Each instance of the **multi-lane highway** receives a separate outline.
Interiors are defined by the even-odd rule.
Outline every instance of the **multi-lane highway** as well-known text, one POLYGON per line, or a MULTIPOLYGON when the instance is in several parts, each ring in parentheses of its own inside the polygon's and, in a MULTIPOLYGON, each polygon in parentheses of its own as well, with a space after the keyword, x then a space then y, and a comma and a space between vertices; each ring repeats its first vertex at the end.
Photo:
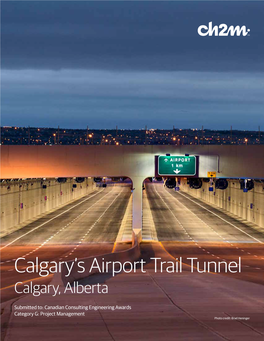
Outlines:
MULTIPOLYGON (((38 276, 33 274, 20 274, 15 271, 14 262, 19 257, 24 257, 27 261, 31 260, 35 261, 37 256, 40 261, 63 260, 69 260, 76 257, 80 258, 108 253, 112 251, 118 233, 131 195, 129 186, 124 185, 122 186, 110 186, 106 188, 100 188, 86 196, 63 207, 31 223, 19 230, 1 239, 1 278, 2 300, 9 299, 14 294, 13 285, 19 281, 28 281, 32 279, 43 280, 48 280, 48 278, 37 279, 38 276)), ((25 266, 21 260, 18 265, 22 270, 25 266)))
MULTIPOLYGON (((45 320, 49 327, 40 319, 28 320, 23 317, 11 317, 8 340, 16 340, 22 336, 22 340, 33 340, 35 335, 41 335, 39 340, 45 340, 58 334, 68 341, 85 334, 85 339, 112 340, 160 340, 165 336, 167 340, 225 340, 234 341, 263 339, 264 334, 262 313, 263 309, 264 237, 261 229, 227 214, 220 210, 190 196, 185 193, 167 189, 162 184, 148 183, 143 196, 143 235, 147 239, 141 243, 141 258, 146 261, 144 272, 121 273, 114 277, 109 274, 100 274, 80 280, 79 285, 106 283, 109 287, 109 294, 53 296, 34 297, 30 295, 23 296, 15 303, 25 305, 60 305, 71 302, 75 305, 116 305, 131 306, 131 310, 127 311, 96 312, 87 310, 85 318, 58 318, 54 320, 45 320), (242 272, 221 275, 190 273, 190 261, 186 258, 195 257, 201 262, 216 261, 237 261, 240 256, 242 260, 242 272), (171 273, 155 271, 153 257, 160 258, 160 262, 168 262, 180 257, 183 259, 183 273, 171 273), (246 318, 246 322, 238 320, 231 321, 231 317, 246 318)), ((37 259, 62 261, 98 255, 112 252, 117 237, 124 224, 124 217, 130 215, 131 196, 130 187, 117 185, 102 188, 49 214, 2 239, 1 260, 3 302, 14 297, 14 283, 19 281, 28 282, 33 279, 38 284, 48 283, 52 276, 43 279, 31 274, 18 274, 14 269, 15 258, 23 256, 29 261, 37 259)), ((26 266, 21 262, 18 268, 22 269, 26 266)))
MULTIPOLYGON (((148 183, 144 196, 144 202, 143 237, 145 228, 149 229, 148 234, 156 237, 158 241, 170 256, 177 258, 197 257, 200 261, 223 260, 230 261, 242 258, 242 273, 231 275, 237 278, 264 284, 264 262, 263 233, 252 225, 228 215, 222 211, 196 199, 183 192, 177 192, 167 189, 161 184, 148 183), (151 230, 149 224, 153 225, 151 230)), ((38 278, 32 274, 19 274, 15 271, 14 262, 19 257, 24 257, 28 260, 34 260, 37 256, 41 260, 69 260, 76 257, 80 258, 108 253, 112 251, 131 195, 129 187, 125 185, 121 186, 116 185, 105 188, 100 188, 86 196, 42 217, 19 230, 3 238, 1 242, 1 277, 2 299, 9 298, 13 290, 14 283, 38 278)), ((148 258, 146 246, 142 245, 142 254, 148 258)), ((25 265, 21 261, 19 264, 22 269, 25 265)), ((191 262, 185 259, 185 263, 191 262)))
POLYGON ((264 235, 256 226, 254 227, 244 221, 236 219, 220 210, 196 199, 185 193, 167 189, 161 184, 152 184, 146 185, 146 192, 152 216, 158 239, 164 249, 174 258, 182 257, 187 264, 191 262, 185 259, 188 257, 196 257, 201 261, 237 261, 241 256, 242 264, 242 272, 235 274, 228 273, 229 276, 258 283, 264 284, 264 243, 264 235))

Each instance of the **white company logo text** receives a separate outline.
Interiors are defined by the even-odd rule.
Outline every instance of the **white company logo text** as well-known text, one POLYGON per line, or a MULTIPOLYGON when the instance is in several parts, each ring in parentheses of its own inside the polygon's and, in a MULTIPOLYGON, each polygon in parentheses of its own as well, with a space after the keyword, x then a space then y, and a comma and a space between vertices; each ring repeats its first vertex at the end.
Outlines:
POLYGON ((241 26, 235 26, 235 27, 232 25, 228 27, 229 26, 225 24, 215 25, 214 27, 212 22, 209 22, 208 26, 204 25, 200 25, 197 30, 198 34, 201 36, 245 36, 249 35, 250 29, 248 29, 245 25, 241 26))

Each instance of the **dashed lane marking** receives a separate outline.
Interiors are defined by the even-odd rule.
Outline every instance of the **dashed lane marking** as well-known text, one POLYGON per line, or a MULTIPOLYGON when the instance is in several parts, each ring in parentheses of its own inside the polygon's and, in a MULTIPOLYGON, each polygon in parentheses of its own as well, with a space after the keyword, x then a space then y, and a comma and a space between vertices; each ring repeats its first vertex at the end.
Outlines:
POLYGON ((1 250, 7 247, 15 242, 20 239, 27 235, 43 226, 48 223, 62 215, 69 211, 78 206, 84 202, 88 200, 102 192, 104 190, 102 190, 89 197, 77 204, 66 210, 54 217, 43 223, 29 231, 13 240, 13 241, 7 244, 1 248, 0 249, 1 250))
MULTIPOLYGON (((174 196, 169 192, 168 192, 173 198, 175 200, 178 202, 188 210, 194 215, 201 221, 205 224, 220 237, 224 240, 227 240, 223 237, 210 226, 200 218, 193 212, 188 208, 174 196)), ((180 194, 191 201, 192 201, 203 208, 211 212, 211 211, 205 208, 201 205, 197 203, 191 199, 190 199, 184 195, 180 193, 177 194, 180 194)), ((225 241, 230 244, 228 245, 234 246, 233 244, 228 241, 225 241)), ((237 250, 242 250, 238 247, 236 247, 237 250)), ((250 255, 252 253, 248 252, 246 252, 250 255)), ((224 219, 219 216, 223 221, 224 219)), ((257 257, 259 256, 255 255, 256 258, 259 258, 257 257)), ((229 223, 232 225, 234 224, 229 223)), ((214 214, 213 211, 212 213, 214 214)), ((216 213, 215 215, 217 216, 216 213)), ((246 233, 245 231, 244 233, 246 233)), ((252 238, 254 238, 253 236, 252 238)), ((260 243, 262 243, 261 241, 260 243)), ((243 252, 245 252, 244 250, 243 252)))
POLYGON ((199 206, 205 210, 216 216, 220 219, 224 221, 230 225, 234 227, 240 231, 245 234, 249 237, 255 240, 259 243, 263 244, 263 242, 256 238, 252 236, 238 227, 233 224, 220 216, 212 211, 208 209, 200 204, 189 198, 185 195, 181 193, 178 192, 178 194, 182 196, 199 206))
MULTIPOLYGON (((111 190, 93 204, 79 215, 76 217, 66 225, 59 230, 57 232, 47 239, 39 246, 33 250, 21 256, 21 257, 25 257, 28 256, 33 253, 40 249, 43 246, 54 237, 61 232, 72 223, 75 221, 88 211, 99 202, 104 198, 110 193, 113 191, 111 190)), ((11 259, 13 260, 9 260, 1 262, 0 264, 4 264, 12 261, 16 261, 16 259, 11 259)))
POLYGON ((76 247, 69 251, 69 253, 64 256, 66 258, 74 253, 77 248, 82 244, 82 242, 91 231, 94 227, 104 215, 116 200, 121 194, 124 191, 122 190, 112 201, 107 207, 104 211, 99 217, 88 230, 83 236, 76 247))
MULTIPOLYGON (((201 221, 224 240, 226 239, 224 238, 219 234, 210 226, 201 219, 194 213, 183 204, 181 202, 182 206, 183 206, 187 209, 201 221)), ((179 223, 182 228, 187 232, 181 222, 179 222, 175 215, 156 189, 156 187, 154 187, 156 192, 164 203, 168 208, 175 218, 179 223)), ((202 248, 202 251, 207 253, 214 257, 215 257, 224 261, 226 261, 226 259, 219 257, 208 251, 204 248, 202 248)), ((195 244, 197 246, 201 249, 201 246, 198 245, 192 237, 188 234, 189 237, 195 244)), ((174 196, 170 193, 175 200, 178 201, 174 196)), ((228 244, 234 246, 228 241, 226 241, 228 244)), ((250 266, 245 266, 248 267, 252 267, 250 266)), ((238 249, 240 248, 235 247, 238 249)), ((257 255, 256 257, 258 257, 257 255)))

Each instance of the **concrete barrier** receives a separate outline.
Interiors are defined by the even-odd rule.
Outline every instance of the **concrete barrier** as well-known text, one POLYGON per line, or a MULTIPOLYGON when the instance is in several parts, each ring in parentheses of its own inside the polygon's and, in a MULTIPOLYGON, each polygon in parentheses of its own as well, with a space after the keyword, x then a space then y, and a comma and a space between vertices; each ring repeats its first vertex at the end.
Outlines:
MULTIPOLYGON (((67 270, 65 264, 62 268, 61 274, 58 273, 53 276, 52 284, 56 285, 60 284, 60 285, 64 286, 68 283, 72 283, 75 281, 82 279, 99 272, 96 268, 90 272, 89 270, 95 257, 100 267, 101 267, 103 261, 106 262, 106 261, 110 262, 119 261, 123 265, 125 262, 130 261, 132 262, 138 260, 140 257, 141 252, 140 251, 141 231, 138 231, 138 233, 133 232, 132 242, 132 246, 130 249, 118 252, 116 252, 99 256, 94 256, 82 259, 78 259, 78 261, 83 261, 82 265, 86 270, 82 273, 77 272, 80 269, 75 262, 70 275, 66 278, 67 270)), ((70 264, 74 261, 69 261, 66 263, 70 264)), ((113 269, 110 266, 109 269, 113 269)))
POLYGON ((187 183, 186 179, 181 180, 180 190, 187 193, 195 198, 200 199, 207 203, 222 209, 229 213, 234 215, 249 222, 264 228, 264 184, 259 182, 254 181, 254 189, 244 193, 240 188, 239 180, 233 179, 228 180, 228 188, 225 190, 215 189, 214 185, 213 191, 209 191, 209 183, 204 182, 201 188, 197 190, 195 189, 191 189, 187 183))
POLYGON ((3 182, 0 187, 1 193, 1 214, 0 216, 1 232, 0 236, 2 237, 11 233, 21 228, 31 222, 54 210, 78 199, 86 195, 96 189, 96 185, 92 178, 86 178, 83 183, 76 183, 74 179, 70 178, 66 183, 60 183, 55 180, 57 179, 33 179, 7 182, 3 182))

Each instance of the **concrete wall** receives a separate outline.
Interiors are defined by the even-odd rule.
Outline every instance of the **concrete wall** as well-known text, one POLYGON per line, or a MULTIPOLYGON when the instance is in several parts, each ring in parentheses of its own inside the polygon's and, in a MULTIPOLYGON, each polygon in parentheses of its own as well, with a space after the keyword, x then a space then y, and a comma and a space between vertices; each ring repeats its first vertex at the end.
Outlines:
POLYGON ((54 179, 48 179, 44 181, 39 179, 2 183, 0 187, 1 193, 1 218, 0 216, 1 231, 0 235, 1 237, 10 233, 18 229, 31 220, 63 205, 81 197, 94 190, 96 186, 92 178, 86 178, 83 183, 77 184, 72 178, 68 178, 66 183, 59 183, 54 179), (42 185, 47 185, 45 190, 42 185), (73 184, 76 184, 76 188, 73 188, 73 184))
POLYGON ((191 146, 193 145, 175 146, 160 145, 150 146, 97 146, 85 145, 77 146, 71 145, 67 146, 63 145, 45 146, 21 146, 9 145, 11 146, 0 146, 1 155, 0 175, 2 179, 19 178, 67 177, 108 176, 113 177, 126 176, 132 179, 141 177, 143 180, 147 177, 155 176, 155 155, 164 155, 168 153, 172 155, 183 155, 187 154, 199 156, 199 177, 207 177, 207 172, 213 171, 217 172, 217 177, 230 178, 245 178, 264 179, 264 145, 215 146, 205 145, 191 146))
POLYGON ((220 208, 222 208, 231 213, 241 218, 258 225, 264 228, 264 184, 255 182, 253 187, 255 188, 245 193, 240 189, 240 185, 238 180, 229 180, 229 185, 227 189, 223 190, 215 189, 214 185, 214 192, 209 192, 209 183, 203 182, 202 188, 197 190, 195 189, 191 189, 187 183, 186 179, 181 180, 180 190, 186 192, 194 197, 201 199, 208 203, 215 205, 220 208))

